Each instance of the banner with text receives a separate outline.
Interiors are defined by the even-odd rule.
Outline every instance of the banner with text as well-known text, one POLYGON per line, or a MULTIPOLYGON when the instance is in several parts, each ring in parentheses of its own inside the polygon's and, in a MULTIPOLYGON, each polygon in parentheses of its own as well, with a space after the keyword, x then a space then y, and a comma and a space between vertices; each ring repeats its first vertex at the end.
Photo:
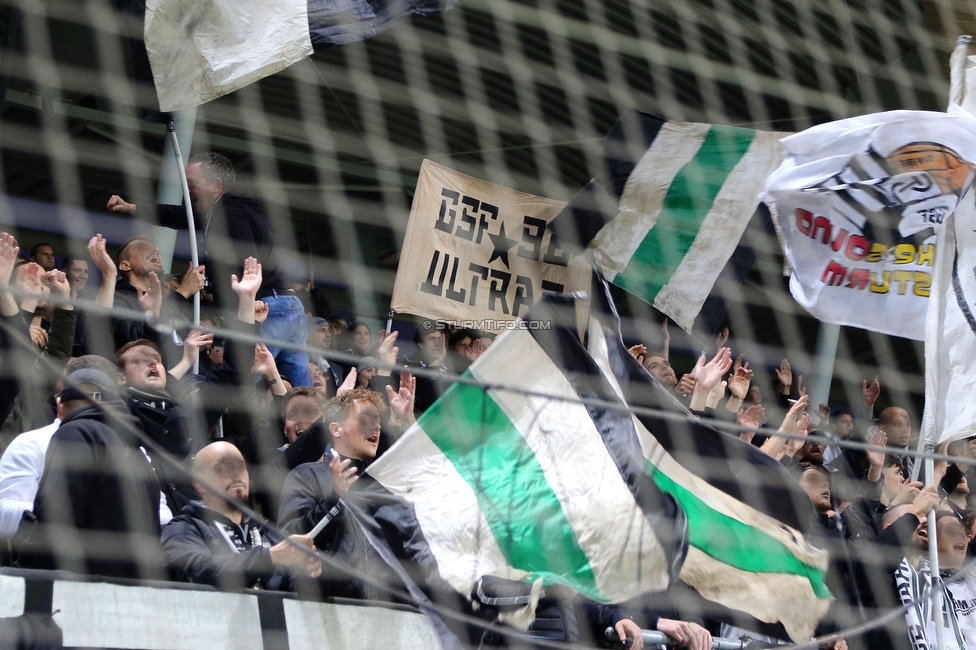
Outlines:
POLYGON ((790 285, 793 297, 817 319, 922 341, 925 337, 925 320, 936 254, 936 233, 972 183, 976 166, 976 121, 967 115, 914 111, 893 111, 826 123, 783 139, 787 157, 779 169, 769 177, 763 198, 770 206, 792 275, 790 285))
POLYGON ((401 253, 391 307, 394 311, 457 323, 461 326, 492 331, 502 330, 515 321, 544 292, 566 293, 589 287, 590 270, 580 258, 571 263, 567 252, 558 247, 547 225, 565 207, 565 202, 542 198, 477 179, 425 160, 422 165, 401 253))

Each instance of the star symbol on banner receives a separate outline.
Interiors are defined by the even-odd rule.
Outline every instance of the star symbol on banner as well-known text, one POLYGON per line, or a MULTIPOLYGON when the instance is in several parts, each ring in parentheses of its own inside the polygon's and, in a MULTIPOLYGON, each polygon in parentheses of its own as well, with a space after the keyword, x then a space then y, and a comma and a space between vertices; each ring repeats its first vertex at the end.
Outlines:
POLYGON ((508 238, 505 232, 505 226, 502 222, 498 235, 489 232, 488 235, 492 242, 494 249, 488 261, 489 264, 496 259, 499 259, 510 269, 508 254, 510 249, 519 242, 513 239, 508 238))

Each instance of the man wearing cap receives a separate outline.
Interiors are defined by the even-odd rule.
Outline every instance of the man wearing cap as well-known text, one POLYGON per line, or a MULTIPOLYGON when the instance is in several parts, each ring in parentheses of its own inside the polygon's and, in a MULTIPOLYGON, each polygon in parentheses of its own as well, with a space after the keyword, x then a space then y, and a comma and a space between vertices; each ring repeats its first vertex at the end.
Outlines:
MULTIPOLYGON (((50 441, 60 424, 60 419, 55 418, 51 424, 20 434, 12 441, 0 458, 0 538, 9 538, 15 534, 25 511, 31 511, 44 466, 45 458, 50 441)), ((96 369, 107 375, 117 386, 117 374, 111 362, 96 355, 86 355, 71 360, 65 372, 68 376, 78 372, 76 379, 85 377, 81 370, 96 369)), ((166 514, 161 511, 161 518, 166 514)))
POLYGON ((13 543, 17 566, 25 568, 57 569, 104 576, 151 579, 164 578, 162 553, 159 543, 159 487, 147 457, 138 448, 137 425, 124 411, 114 381, 102 371, 88 367, 70 374, 57 400, 57 412, 62 424, 52 437, 46 454, 44 468, 31 514, 26 514, 13 543))

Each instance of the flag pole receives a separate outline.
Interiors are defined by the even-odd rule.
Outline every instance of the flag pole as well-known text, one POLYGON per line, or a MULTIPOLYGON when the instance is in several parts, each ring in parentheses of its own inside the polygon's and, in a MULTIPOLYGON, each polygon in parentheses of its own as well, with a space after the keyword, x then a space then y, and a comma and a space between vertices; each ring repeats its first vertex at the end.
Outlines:
POLYGON ((829 403, 830 392, 841 325, 822 322, 818 335, 816 355, 816 364, 815 381, 811 396, 811 411, 816 412, 817 406, 822 403, 829 403))
MULTIPOLYGON (((192 268, 197 268, 199 264, 195 224, 192 206, 185 169, 176 133, 175 122, 171 119, 167 124, 167 133, 174 151, 183 192, 183 200, 186 213, 189 235, 192 268)), ((193 298, 193 326, 198 327, 200 323, 200 292, 196 291, 193 298)), ((197 359, 192 370, 194 374, 199 374, 199 359, 197 359)))
POLYGON ((393 320, 395 313, 393 309, 391 308, 388 313, 388 318, 386 328, 386 334, 389 335, 392 330, 393 320))
MULTIPOLYGON (((939 573, 939 566, 936 517, 937 509, 933 508, 929 513, 928 520, 928 545, 930 569, 929 574, 929 586, 934 592, 932 601, 936 635, 936 645, 938 650, 945 650, 945 637, 943 614, 942 582, 939 573)), ((934 467, 934 461, 932 457, 925 458, 926 480, 927 487, 934 485, 935 480, 934 467)), ((928 444, 925 448, 926 453, 930 454, 934 453, 934 445, 928 444)))

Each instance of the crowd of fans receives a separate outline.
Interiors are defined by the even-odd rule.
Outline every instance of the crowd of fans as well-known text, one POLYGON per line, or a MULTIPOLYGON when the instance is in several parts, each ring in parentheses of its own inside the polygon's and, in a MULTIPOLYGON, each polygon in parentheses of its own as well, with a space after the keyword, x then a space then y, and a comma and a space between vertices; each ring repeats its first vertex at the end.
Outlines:
MULTIPOLYGON (((187 170, 194 207, 202 222, 204 262, 183 274, 165 277, 159 248, 145 236, 128 241, 113 260, 100 234, 90 239, 88 259, 61 256, 48 244, 33 246, 26 261, 12 235, 0 233, 0 416, 3 434, 0 467, 0 549, 5 566, 66 570, 109 577, 179 580, 227 589, 295 589, 311 597, 396 598, 374 584, 399 581, 355 526, 346 525, 342 498, 372 460, 384 452, 493 341, 491 333, 418 327, 412 355, 401 356, 397 332, 380 331, 308 308, 280 273, 272 232, 259 202, 232 193, 233 167, 216 153, 193 158, 187 170), (193 299, 202 295, 204 329, 190 328, 193 299), (314 549, 337 558, 346 571, 324 563, 302 549, 314 549), (210 329, 229 330, 237 335, 219 338, 210 329), (94 309, 78 308, 77 298, 87 299, 94 309)), ((821 404, 814 414, 801 379, 784 359, 769 391, 755 385, 748 360, 732 357, 726 330, 718 338, 714 357, 679 375, 670 363, 667 322, 654 348, 639 344, 630 349, 653 377, 696 415, 744 427, 738 438, 780 461, 796 478, 816 512, 813 543, 830 551, 828 580, 837 601, 863 616, 901 605, 899 579, 910 580, 926 573, 926 517, 937 511, 939 561, 945 577, 976 552, 970 465, 936 463, 937 488, 913 480, 914 458, 907 453, 919 434, 907 411, 895 406, 873 412, 881 390, 879 378, 863 382, 863 402, 839 413, 821 404), (888 451, 862 451, 779 436, 815 432, 839 441, 859 438, 888 451)), ((640 648, 640 628, 660 630, 692 650, 711 648, 711 634, 747 634, 664 597, 610 608, 549 588, 529 633, 567 641, 610 627, 640 648)), ((862 648, 904 647, 931 634, 928 620, 910 615, 850 642, 862 648)), ((949 586, 958 634, 973 633, 971 581, 949 586)), ((976 458, 976 441, 960 441, 941 451, 976 458)), ((180 226, 180 206, 157 206, 158 219, 180 226)), ((107 209, 134 214, 138 207, 114 196, 107 209)))

